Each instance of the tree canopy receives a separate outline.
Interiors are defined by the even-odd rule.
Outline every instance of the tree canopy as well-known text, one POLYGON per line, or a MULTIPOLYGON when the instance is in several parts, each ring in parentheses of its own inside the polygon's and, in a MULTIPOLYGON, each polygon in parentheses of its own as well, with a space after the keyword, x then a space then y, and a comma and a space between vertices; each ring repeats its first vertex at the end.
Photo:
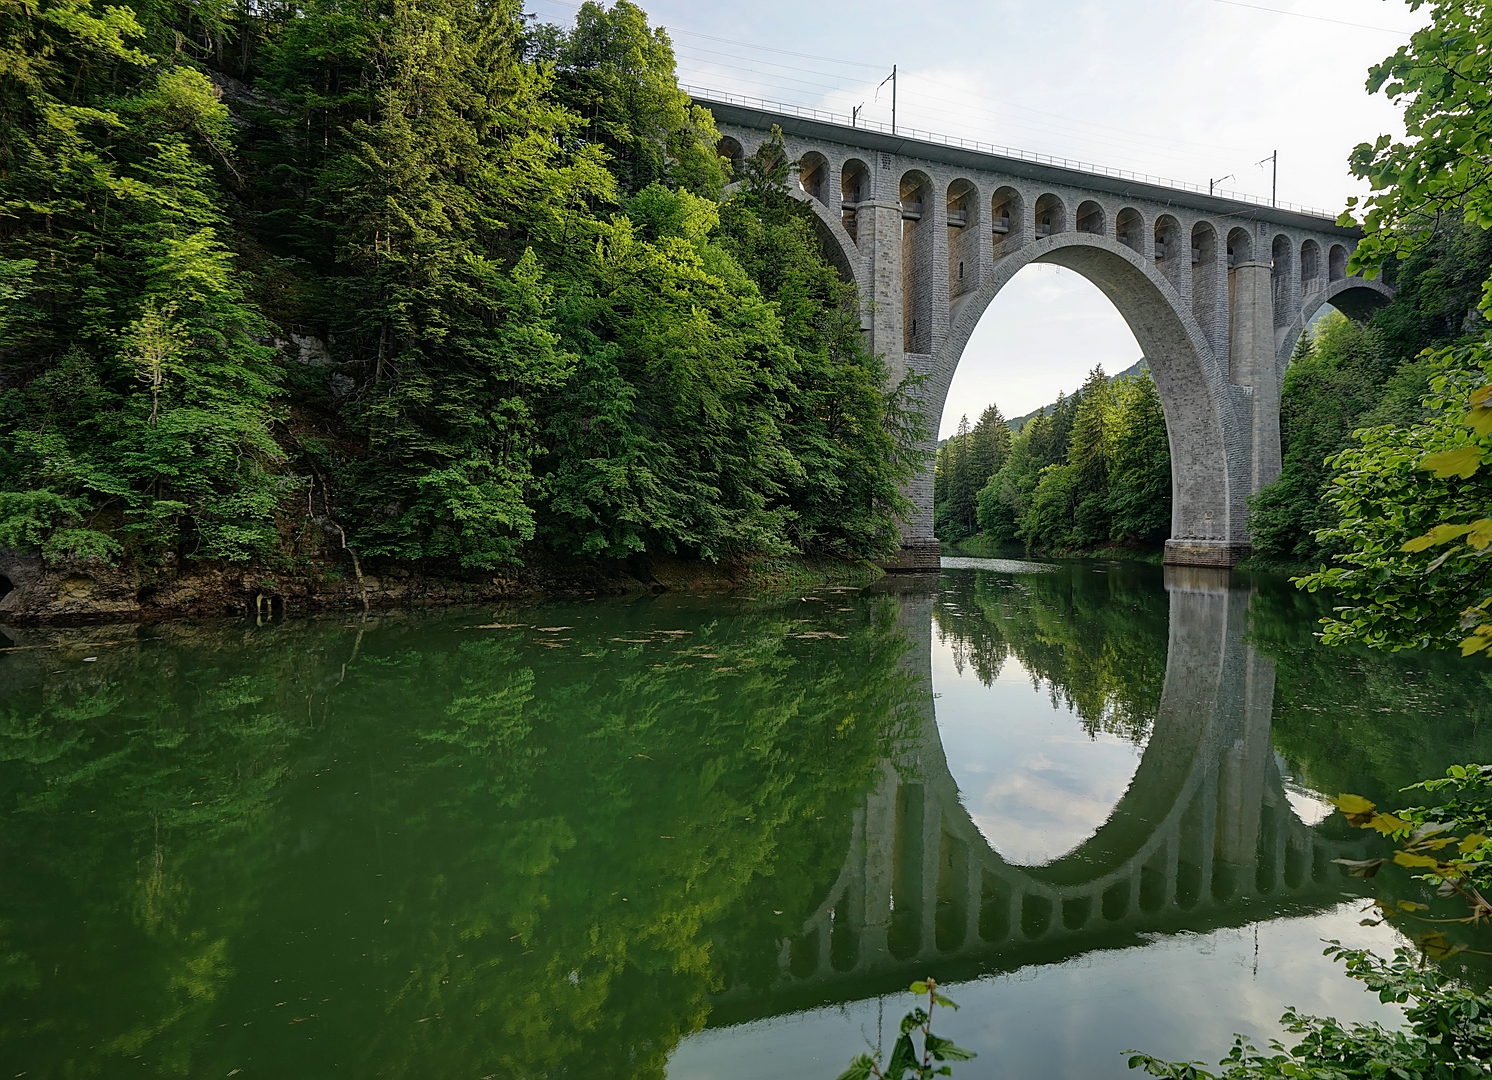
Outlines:
POLYGON ((894 551, 922 422, 856 332, 857 299, 823 253, 807 210, 787 194, 793 167, 778 142, 735 188, 710 115, 678 88, 670 39, 633 3, 583 4, 572 27, 534 25, 515 1, 280 5, 208 9, 148 3, 132 9, 70 1, 0 8, 0 545, 39 548, 47 558, 170 565, 184 558, 290 565, 329 556, 329 533, 360 553, 477 571, 522 561, 533 548, 593 559, 664 551, 702 557, 799 551, 866 558, 894 551))

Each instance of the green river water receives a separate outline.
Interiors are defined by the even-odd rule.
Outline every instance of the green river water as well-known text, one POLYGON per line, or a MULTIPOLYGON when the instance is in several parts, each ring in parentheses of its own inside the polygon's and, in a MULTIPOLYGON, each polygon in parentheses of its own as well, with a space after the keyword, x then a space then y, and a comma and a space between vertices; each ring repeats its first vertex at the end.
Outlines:
POLYGON ((939 1032, 979 1052, 955 1077, 1121 1077, 1125 1048, 1215 1061, 1237 1032, 1268 1040, 1284 1007, 1394 1023, 1397 1016, 1320 955, 1323 937, 1391 950, 1396 931, 1360 925, 1365 890, 1419 896, 1403 875, 1346 879, 1331 859, 1368 850, 1322 799, 1343 790, 1395 802, 1395 789, 1459 761, 1492 759, 1484 666, 1444 656, 1389 657, 1325 650, 1311 637, 1321 604, 1276 579, 1100 562, 1043 565, 952 559, 939 577, 889 579, 872 588, 749 598, 661 596, 287 621, 3 631, 0 656, 0 1077, 487 1078, 831 1079, 909 1007, 908 982, 932 974, 962 1006, 939 1032))

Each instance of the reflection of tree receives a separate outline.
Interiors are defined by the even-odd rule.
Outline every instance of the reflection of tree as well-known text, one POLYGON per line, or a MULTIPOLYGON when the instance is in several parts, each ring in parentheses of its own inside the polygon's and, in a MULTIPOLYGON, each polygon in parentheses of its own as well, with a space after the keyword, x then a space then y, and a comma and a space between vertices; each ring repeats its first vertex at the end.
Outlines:
POLYGON ((1483 665, 1467 665, 1453 652, 1382 653, 1354 647, 1325 648, 1315 638, 1320 618, 1330 612, 1330 596, 1301 593, 1279 578, 1260 577, 1250 608, 1250 641, 1273 660, 1277 674, 1273 728, 1275 746, 1293 762, 1302 781, 1324 793, 1351 791, 1398 806, 1403 800, 1399 790, 1424 778, 1442 775, 1449 764, 1492 760, 1492 676, 1483 665))
POLYGON ((646 604, 543 609, 560 631, 461 628, 472 618, 388 619, 359 637, 355 629, 323 624, 284 625, 266 633, 176 630, 59 677, 45 674, 0 704, 0 796, 8 814, 0 843, 0 1058, 35 1077, 111 1075, 123 1061, 165 1075, 224 1075, 250 1058, 264 1075, 595 1075, 658 1075, 677 1040, 705 1022, 709 996, 730 984, 764 985, 776 975, 777 947, 829 887, 843 860, 851 815, 894 745, 914 681, 897 667, 905 646, 891 601, 841 611, 646 604))
POLYGON ((1013 654, 1038 687, 1045 682, 1054 704, 1073 708, 1091 735, 1103 731, 1141 743, 1151 730, 1164 682, 1168 625, 1167 598, 1153 567, 1113 565, 1100 574, 1089 568, 1058 567, 1054 572, 1016 576, 986 571, 948 575, 935 618, 941 641, 951 641, 959 670, 969 666, 987 686, 998 676, 1007 658, 1013 654))

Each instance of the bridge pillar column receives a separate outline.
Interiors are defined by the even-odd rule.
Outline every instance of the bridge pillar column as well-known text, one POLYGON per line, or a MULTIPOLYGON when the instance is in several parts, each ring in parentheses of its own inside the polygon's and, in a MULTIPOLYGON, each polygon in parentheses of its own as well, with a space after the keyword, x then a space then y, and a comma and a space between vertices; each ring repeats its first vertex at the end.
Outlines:
POLYGON ((1249 495, 1253 494, 1279 477, 1281 467, 1281 450, 1279 420, 1280 394, 1280 376, 1276 359, 1272 267, 1268 261, 1247 261, 1232 268, 1230 294, 1230 381, 1251 390, 1251 450, 1249 495))

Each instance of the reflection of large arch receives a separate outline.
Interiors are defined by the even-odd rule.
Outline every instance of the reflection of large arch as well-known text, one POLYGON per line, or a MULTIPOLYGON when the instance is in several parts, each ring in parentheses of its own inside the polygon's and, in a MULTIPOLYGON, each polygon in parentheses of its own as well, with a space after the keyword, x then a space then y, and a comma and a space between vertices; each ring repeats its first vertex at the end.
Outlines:
POLYGON ((1148 360, 1165 413, 1171 450, 1173 497, 1172 537, 1222 542, 1230 535, 1229 524, 1241 525, 1247 491, 1239 491, 1229 468, 1229 448, 1246 448, 1247 433, 1228 398, 1227 372, 1219 371, 1202 330, 1178 292, 1153 259, 1147 259, 1127 245, 1107 236, 1069 230, 1024 246, 998 260, 988 281, 956 302, 947 338, 934 356, 925 400, 929 416, 940 416, 955 372, 973 331, 995 297, 1019 271, 1034 261, 1059 265, 1083 275, 1105 294, 1125 319, 1148 360))
MULTIPOLYGON (((913 977, 961 978, 1138 942, 1141 934, 1233 926, 1287 911, 1311 911, 1338 902, 1350 882, 1330 860, 1342 855, 1362 855, 1363 842, 1336 843, 1302 822, 1290 806, 1268 737, 1275 685, 1272 667, 1244 641, 1249 591, 1229 586, 1227 572, 1179 568, 1167 572, 1170 618, 1165 684, 1151 737, 1127 791, 1094 836, 1055 862, 1037 868, 1012 865, 991 848, 963 806, 939 739, 929 692, 922 729, 855 815, 843 870, 818 909, 783 947, 772 1006, 857 997, 903 987, 913 977)), ((907 663, 930 677, 931 596, 903 595, 903 620, 915 645, 907 663)), ((714 1024, 751 1016, 750 992, 740 988, 721 996, 714 1024)))

